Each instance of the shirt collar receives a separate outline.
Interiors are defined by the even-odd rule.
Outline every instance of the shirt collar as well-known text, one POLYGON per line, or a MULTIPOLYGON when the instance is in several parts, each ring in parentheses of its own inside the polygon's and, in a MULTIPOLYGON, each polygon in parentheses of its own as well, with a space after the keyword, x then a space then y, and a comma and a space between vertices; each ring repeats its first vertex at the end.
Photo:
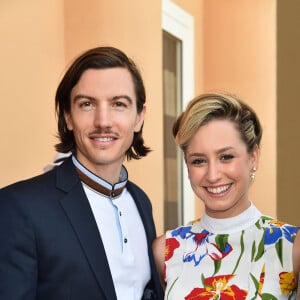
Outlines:
POLYGON ((80 163, 74 155, 72 155, 72 160, 75 166, 77 172, 82 182, 83 182, 87 185, 93 189, 110 198, 114 198, 120 195, 126 186, 128 179, 128 173, 125 167, 122 164, 119 180, 120 181, 112 185, 108 182, 102 178, 90 171, 80 163))

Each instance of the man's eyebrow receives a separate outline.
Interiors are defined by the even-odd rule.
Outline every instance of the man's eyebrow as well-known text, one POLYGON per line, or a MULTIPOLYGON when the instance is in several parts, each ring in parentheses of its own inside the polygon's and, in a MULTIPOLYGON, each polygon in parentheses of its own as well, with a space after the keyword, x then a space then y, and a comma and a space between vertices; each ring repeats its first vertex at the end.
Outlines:
POLYGON ((81 94, 76 95, 73 99, 74 104, 75 102, 81 99, 94 100, 95 100, 95 98, 87 95, 81 94))
MULTIPOLYGON (((76 95, 73 99, 74 104, 77 101, 81 99, 94 100, 96 100, 96 98, 94 97, 82 94, 80 94, 76 95)), ((116 100, 124 98, 128 100, 132 105, 133 101, 131 97, 127 95, 118 95, 113 97, 112 96, 111 100, 116 100)))
POLYGON ((127 99, 132 105, 133 101, 131 97, 127 95, 118 95, 113 97, 112 96, 112 100, 117 100, 123 98, 127 99))

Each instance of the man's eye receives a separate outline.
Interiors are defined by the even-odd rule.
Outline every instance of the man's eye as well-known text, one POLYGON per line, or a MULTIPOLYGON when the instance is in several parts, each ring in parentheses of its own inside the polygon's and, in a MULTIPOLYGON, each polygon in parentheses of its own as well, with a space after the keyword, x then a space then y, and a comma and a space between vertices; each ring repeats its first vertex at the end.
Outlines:
POLYGON ((122 107, 126 107, 126 104, 125 103, 121 101, 118 101, 113 104, 117 107, 121 107, 120 108, 122 107))
POLYGON ((92 108, 92 103, 89 101, 84 101, 86 102, 81 102, 79 105, 79 107, 85 110, 88 110, 92 108))
POLYGON ((221 156, 221 161, 229 161, 233 159, 235 157, 233 155, 229 154, 225 154, 221 156))

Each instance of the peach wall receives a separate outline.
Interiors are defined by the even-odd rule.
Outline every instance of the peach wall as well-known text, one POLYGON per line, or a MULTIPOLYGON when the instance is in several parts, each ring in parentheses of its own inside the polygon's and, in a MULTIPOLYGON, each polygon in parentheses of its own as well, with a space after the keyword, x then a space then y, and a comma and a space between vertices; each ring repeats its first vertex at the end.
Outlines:
POLYGON ((161 19, 161 1, 102 1, 88 0, 84 2, 76 0, 48 0, 42 1, 30 0, 23 3, 16 0, 3 0, 0 5, 1 67, 0 75, 2 82, 0 88, 2 105, 0 122, 3 141, 1 148, 0 177, 0 186, 39 174, 45 165, 53 159, 56 129, 54 114, 54 96, 57 85, 68 63, 77 55, 88 48, 100 45, 111 45, 121 48, 136 61, 140 68, 145 82, 147 94, 147 111, 145 127, 145 140, 153 150, 147 158, 127 164, 130 178, 144 188, 152 200, 158 231, 162 231, 163 217, 163 174, 162 133, 162 110, 162 61, 161 54, 162 42, 161 19))
MULTIPOLYGON (((195 67, 196 71, 195 84, 195 94, 210 91, 225 91, 236 94, 250 104, 257 112, 261 120, 264 131, 262 145, 260 166, 255 184, 251 188, 251 198, 254 202, 264 213, 276 216, 276 106, 276 1, 270 0, 210 0, 194 1, 174 0, 174 2, 185 9, 196 18, 195 27, 195 67)), ((196 211, 200 214, 203 210, 202 204, 196 201, 196 211)))
POLYGON ((43 1, 35 0, 22 1, 14 0, 0 0, 0 36, 1 40, 0 71, 1 84, 0 85, 1 102, 0 119, 1 149, 0 168, 0 186, 41 173, 44 166, 53 158, 54 148, 55 123, 53 101, 54 92, 64 61, 63 11, 60 0, 47 0, 43 1))
MULTIPOLYGON (((2 0, 0 6, 1 68, 0 75, 1 109, 0 128, 2 136, 0 167, 0 186, 40 173, 44 165, 53 159, 56 129, 54 115, 54 93, 66 64, 85 49, 99 45, 112 45, 122 49, 138 63, 144 78, 147 92, 147 112, 145 124, 145 140, 153 150, 149 157, 128 163, 129 177, 143 188, 152 200, 158 233, 163 232, 163 184, 162 101, 162 49, 161 0, 149 1, 144 0, 116 1, 88 0, 84 2, 77 0, 29 0, 25 2, 14 0, 2 0)), ((236 93, 249 102, 257 111, 262 120, 265 132, 263 141, 261 166, 255 184, 252 189, 252 197, 261 210, 272 215, 276 215, 276 195, 275 191, 276 177, 276 133, 275 129, 276 119, 276 60, 275 56, 276 48, 276 2, 271 0, 176 0, 172 1, 180 6, 195 17, 195 93, 211 90, 224 90, 236 93), (264 187, 268 187, 267 194, 264 187)), ((196 205, 197 214, 201 212, 202 207, 197 200, 196 205)))
POLYGON ((276 216, 276 106, 276 1, 266 0, 229 0, 223 1, 212 0, 205 1, 204 8, 205 13, 203 17, 204 37, 203 43, 204 47, 203 65, 204 85, 204 90, 222 90, 237 94, 254 108, 261 120, 264 131, 261 153, 261 160, 255 183, 252 187, 251 198, 254 202, 264 213, 276 216))
POLYGON ((65 8, 66 56, 68 61, 84 49, 100 45, 109 45, 117 47, 123 50, 136 61, 141 71, 146 88, 147 98, 147 111, 144 129, 145 142, 153 149, 149 156, 138 161, 132 161, 126 164, 129 172, 129 178, 143 188, 147 193, 152 201, 155 218, 158 232, 162 232, 163 224, 163 180, 162 107, 162 40, 161 17, 161 1, 143 1, 139 0, 123 1, 113 0, 107 1, 87 0, 83 6, 80 0, 65 0, 65 8))

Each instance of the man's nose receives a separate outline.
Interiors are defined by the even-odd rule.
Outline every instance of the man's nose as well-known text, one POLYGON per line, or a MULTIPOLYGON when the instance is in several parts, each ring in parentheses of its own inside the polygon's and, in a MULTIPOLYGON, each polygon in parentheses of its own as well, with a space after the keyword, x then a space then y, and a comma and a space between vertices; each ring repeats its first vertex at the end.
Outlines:
POLYGON ((94 122, 95 127, 105 128, 110 127, 111 127, 112 123, 112 112, 110 108, 106 105, 99 105, 95 111, 94 122))

